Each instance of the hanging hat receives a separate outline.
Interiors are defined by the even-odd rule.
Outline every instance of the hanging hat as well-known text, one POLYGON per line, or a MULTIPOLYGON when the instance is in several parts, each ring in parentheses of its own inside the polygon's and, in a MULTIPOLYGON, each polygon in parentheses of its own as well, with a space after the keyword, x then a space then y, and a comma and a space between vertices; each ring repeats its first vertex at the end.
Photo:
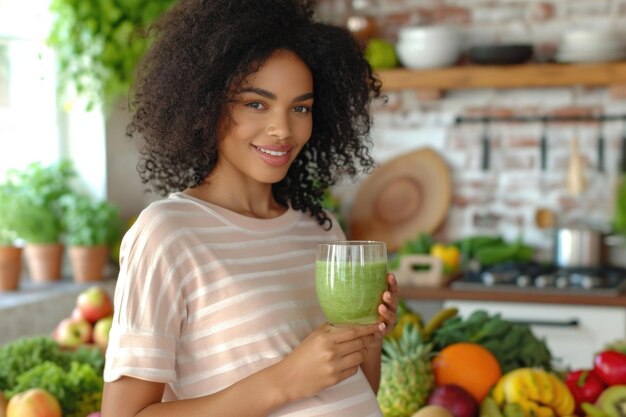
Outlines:
POLYGON ((451 176, 445 161, 432 148, 421 148, 410 153, 399 156, 379 166, 362 183, 352 204, 350 212, 350 239, 359 240, 374 240, 386 242, 389 251, 394 251, 400 248, 406 241, 414 239, 420 232, 433 233, 442 225, 447 216, 452 196, 451 176))

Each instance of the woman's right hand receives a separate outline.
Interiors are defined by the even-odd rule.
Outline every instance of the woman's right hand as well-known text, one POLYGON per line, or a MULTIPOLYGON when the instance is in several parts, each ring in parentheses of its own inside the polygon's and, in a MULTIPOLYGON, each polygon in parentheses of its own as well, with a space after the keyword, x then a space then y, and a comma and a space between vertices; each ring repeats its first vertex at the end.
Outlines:
POLYGON ((334 385, 355 374, 366 356, 368 346, 382 337, 381 323, 360 326, 340 327, 335 327, 326 323, 322 325, 301 342, 279 365, 286 384, 285 389, 288 393, 291 401, 311 396, 328 387, 334 385))

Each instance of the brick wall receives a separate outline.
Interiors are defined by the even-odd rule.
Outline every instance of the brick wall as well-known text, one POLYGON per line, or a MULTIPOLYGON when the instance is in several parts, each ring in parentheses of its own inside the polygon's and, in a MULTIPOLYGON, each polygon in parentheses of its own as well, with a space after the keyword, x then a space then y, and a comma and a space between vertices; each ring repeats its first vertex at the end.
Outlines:
MULTIPOLYGON (((583 219, 602 225, 608 224, 612 215, 621 137, 626 133, 626 127, 623 121, 608 121, 604 123, 552 123, 545 129, 548 140, 547 170, 541 171, 539 146, 543 128, 541 123, 490 123, 487 133, 491 140, 491 165, 488 171, 481 170, 481 141, 486 128, 479 124, 454 124, 454 117, 464 115, 505 114, 509 115, 626 114, 626 101, 620 89, 601 88, 587 89, 573 87, 499 90, 491 89, 450 91, 441 97, 433 97, 411 90, 388 93, 389 103, 375 108, 374 155, 379 162, 420 146, 431 146, 440 151, 448 163, 453 175, 454 198, 449 217, 441 236, 449 239, 476 233, 501 233, 511 240, 521 235, 530 243, 549 250, 550 235, 536 226, 535 213, 540 208, 553 209, 562 220, 583 219), (581 196, 571 196, 566 189, 566 173, 571 141, 574 136, 579 138, 588 187, 581 196), (605 137, 605 172, 598 172, 597 140, 600 133, 605 137)), ((611 27, 623 36, 626 29, 626 0, 564 0, 542 1, 514 0, 405 0, 351 1, 327 0, 320 3, 319 14, 323 19, 341 24, 353 13, 369 14, 377 21, 380 36, 393 42, 398 28, 405 24, 444 22, 457 24, 464 32, 467 45, 513 40, 530 41, 540 50, 550 50, 567 28, 578 26, 611 27), (351 9, 352 2, 357 6, 368 4, 366 8, 351 9)), ((355 190, 353 183, 336 186, 335 193, 342 199, 344 210, 348 213, 355 190)))

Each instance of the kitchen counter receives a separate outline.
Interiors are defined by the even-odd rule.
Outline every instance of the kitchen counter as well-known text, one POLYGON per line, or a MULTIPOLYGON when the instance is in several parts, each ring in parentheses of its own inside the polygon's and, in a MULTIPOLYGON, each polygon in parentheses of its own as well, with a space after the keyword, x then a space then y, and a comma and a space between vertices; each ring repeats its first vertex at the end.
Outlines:
POLYGON ((399 294, 400 298, 412 300, 427 300, 431 301, 442 300, 467 300, 511 302, 520 302, 544 304, 581 305, 622 307, 626 308, 626 293, 613 296, 606 295, 558 294, 538 291, 508 291, 504 289, 500 290, 467 290, 453 289, 449 287, 420 287, 405 285, 399 287, 399 294))

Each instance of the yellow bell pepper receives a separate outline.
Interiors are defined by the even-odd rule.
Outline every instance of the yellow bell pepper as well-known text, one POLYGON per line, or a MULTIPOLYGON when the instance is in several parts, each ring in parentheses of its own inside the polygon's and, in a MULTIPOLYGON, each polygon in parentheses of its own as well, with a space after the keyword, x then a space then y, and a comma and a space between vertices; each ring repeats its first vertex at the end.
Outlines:
POLYGON ((448 274, 456 272, 459 268, 461 259, 461 255, 460 250, 455 246, 438 243, 433 245, 432 245, 430 253, 433 256, 438 258, 442 260, 444 269, 444 273, 448 274))

